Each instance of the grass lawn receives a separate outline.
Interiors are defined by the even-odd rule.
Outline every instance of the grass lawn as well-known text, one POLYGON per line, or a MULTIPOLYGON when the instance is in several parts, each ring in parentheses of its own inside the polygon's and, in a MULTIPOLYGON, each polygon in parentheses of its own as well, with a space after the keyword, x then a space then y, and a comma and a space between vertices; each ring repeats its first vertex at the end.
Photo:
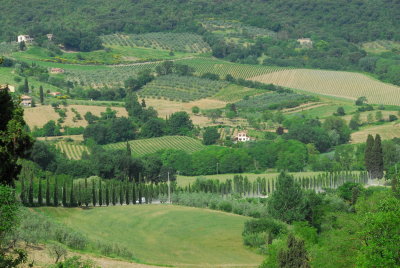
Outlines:
MULTIPOLYGON (((279 172, 272 172, 270 173, 255 174, 253 173, 231 174, 206 175, 198 176, 177 176, 177 181, 178 185, 184 187, 194 183, 197 178, 200 177, 210 179, 217 179, 222 182, 227 180, 228 179, 232 179, 236 175, 241 175, 248 178, 251 182, 255 181, 258 177, 262 178, 266 178, 268 180, 275 178, 279 176, 279 172)), ((289 173, 293 175, 294 175, 295 178, 304 177, 316 176, 324 172, 297 172, 295 173, 289 173)))
POLYGON ((88 236, 89 239, 117 243, 130 249, 141 262, 182 267, 257 267, 262 261, 263 257, 254 253, 243 246, 241 234, 246 217, 203 209, 166 205, 143 205, 139 206, 123 206, 89 209, 39 208, 35 209, 88 236))

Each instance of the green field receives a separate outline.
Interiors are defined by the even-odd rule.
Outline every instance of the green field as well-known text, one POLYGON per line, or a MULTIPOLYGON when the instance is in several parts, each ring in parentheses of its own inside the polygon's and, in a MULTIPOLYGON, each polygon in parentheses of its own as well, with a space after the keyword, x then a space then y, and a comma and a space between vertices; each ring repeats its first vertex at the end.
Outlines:
MULTIPOLYGON (((142 156, 148 154, 154 153, 161 150, 166 149, 173 149, 182 150, 186 152, 191 153, 204 149, 206 147, 198 140, 185 136, 165 136, 161 137, 148 139, 135 140, 129 141, 132 150, 133 156, 142 156)), ((56 147, 70 159, 74 159, 76 160, 80 159, 84 151, 88 152, 88 148, 84 145, 78 144, 74 142, 66 142, 63 141, 56 143, 56 147)), ((126 149, 126 142, 121 142, 119 143, 109 144, 104 146, 104 148, 109 149, 126 149)))
POLYGON ((183 101, 187 102, 209 97, 220 91, 220 90, 228 85, 228 83, 223 81, 217 81, 195 77, 181 76, 172 74, 159 77, 144 86, 142 90, 141 89, 139 93, 141 97, 154 98, 162 98, 166 99, 179 101, 183 101))
POLYGON ((133 253, 135 258, 142 262, 163 265, 172 265, 178 267, 257 267, 261 262, 263 257, 252 252, 244 247, 241 235, 244 223, 248 218, 246 217, 208 210, 168 205, 142 205, 140 206, 124 206, 89 209, 38 208, 37 210, 49 216, 83 234, 93 241, 99 240, 104 242, 117 243, 130 249, 133 253))
MULTIPOLYGON (((200 177, 210 179, 216 179, 222 182, 227 181, 225 180, 232 179, 236 175, 240 175, 248 178, 250 182, 254 182, 258 178, 266 178, 267 180, 276 179, 279 175, 280 174, 276 172, 273 172, 269 173, 265 173, 257 174, 253 173, 231 174, 208 175, 198 176, 180 176, 182 175, 177 176, 177 181, 178 185, 184 187, 194 183, 196 179, 200 177)), ((322 173, 325 173, 323 172, 298 172, 294 173, 289 173, 292 175, 296 178, 317 176, 322 173)))
POLYGON ((400 105, 400 87, 393 85, 384 83, 359 73, 336 71, 301 69, 291 69, 252 77, 251 80, 267 83, 271 83, 282 86, 330 96, 344 98, 351 100, 355 100, 363 95, 368 98, 369 103, 392 105, 400 105))

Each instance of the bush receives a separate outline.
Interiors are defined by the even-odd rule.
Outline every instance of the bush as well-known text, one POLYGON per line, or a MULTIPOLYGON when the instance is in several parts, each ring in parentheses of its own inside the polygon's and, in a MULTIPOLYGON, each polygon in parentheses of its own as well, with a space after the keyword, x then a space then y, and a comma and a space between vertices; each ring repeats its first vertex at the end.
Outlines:
POLYGON ((244 245, 252 247, 257 248, 263 245, 267 242, 266 239, 266 233, 249 233, 251 234, 247 234, 243 235, 243 241, 244 245))

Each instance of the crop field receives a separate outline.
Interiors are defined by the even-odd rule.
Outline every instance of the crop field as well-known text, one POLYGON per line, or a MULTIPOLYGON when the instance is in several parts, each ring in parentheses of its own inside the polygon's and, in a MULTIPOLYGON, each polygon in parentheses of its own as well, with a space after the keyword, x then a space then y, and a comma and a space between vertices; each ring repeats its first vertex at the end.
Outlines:
POLYGON ((396 137, 400 137, 400 123, 396 122, 392 123, 391 123, 375 126, 370 126, 363 128, 358 131, 351 134, 351 143, 361 143, 366 142, 368 135, 373 135, 374 137, 377 133, 381 136, 382 140, 387 140, 392 139, 396 137))
MULTIPOLYGON (((185 136, 166 136, 162 137, 148 139, 136 140, 129 141, 133 154, 138 156, 142 156, 147 154, 154 153, 163 149, 177 149, 185 151, 191 153, 204 149, 206 147, 198 140, 185 136)), ((107 149, 126 149, 126 142, 121 142, 103 146, 107 149)))
POLYGON ((243 244, 241 235, 244 223, 250 218, 241 216, 203 209, 166 205, 143 205, 139 206, 126 206, 106 207, 91 209, 67 208, 68 209, 47 207, 34 209, 51 217, 57 221, 87 236, 89 240, 115 243, 128 248, 133 252, 134 258, 141 262, 155 264, 162 266, 189 267, 257 267, 264 257, 246 249, 243 244))
POLYGON ((101 37, 104 45, 108 46, 117 45, 122 46, 139 47, 143 47, 167 50, 172 51, 178 51, 196 53, 204 53, 212 51, 208 44, 204 41, 200 35, 193 34, 189 33, 164 33, 158 32, 160 33, 133 34, 129 35, 116 34, 110 35, 106 35, 101 37))
POLYGON ((250 80, 266 83, 272 83, 278 85, 330 96, 345 98, 352 100, 354 100, 362 96, 367 97, 369 103, 392 105, 400 105, 400 87, 375 80, 362 74, 356 73, 337 71, 314 70, 302 69, 294 69, 292 70, 286 70, 253 77, 250 80))
POLYGON ((65 154, 68 159, 78 160, 81 159, 82 155, 84 151, 89 152, 87 147, 84 145, 77 144, 72 142, 66 142, 62 141, 57 143, 56 144, 56 148, 60 150, 61 152, 65 154))
POLYGON ((240 109, 251 111, 262 111, 267 109, 271 109, 290 108, 295 107, 303 103, 306 103, 314 100, 314 97, 310 96, 293 93, 265 93, 265 94, 254 96, 246 100, 242 100, 236 103, 236 106, 240 109))
POLYGON ((232 84, 225 87, 218 92, 216 94, 212 96, 212 99, 214 99, 227 102, 236 102, 243 99, 246 96, 253 96, 265 93, 265 90, 249 88, 237 85, 232 84))
MULTIPOLYGON (((248 178, 250 182, 253 182, 257 180, 257 178, 265 178, 268 180, 276 179, 279 175, 279 173, 274 172, 272 173, 265 173, 257 174, 253 173, 231 174, 208 175, 196 176, 183 176, 181 175, 177 176, 177 184, 180 186, 184 187, 194 183, 197 178, 200 177, 208 179, 216 179, 220 181, 220 182, 224 182, 229 179, 234 179, 232 178, 236 175, 241 175, 248 178)), ((317 176, 323 173, 324 172, 298 172, 294 173, 289 173, 294 176, 295 179, 306 177, 310 177, 317 176)))
POLYGON ((209 97, 216 93, 220 90, 228 85, 228 83, 221 81, 217 81, 195 77, 191 77, 175 75, 165 75, 157 78, 145 86, 139 93, 142 96, 149 98, 162 98, 171 100, 182 101, 187 102, 209 97))
MULTIPOLYGON (((61 126, 78 127, 83 126, 83 127, 87 126, 87 121, 83 117, 88 111, 97 116, 101 116, 99 115, 106 110, 106 106, 77 105, 69 105, 65 107, 61 106, 61 108, 67 109, 65 121, 61 126), (73 119, 75 115, 72 111, 74 109, 81 115, 82 119, 74 121, 73 119)), ((52 120, 56 121, 59 117, 58 113, 54 111, 54 109, 49 105, 44 106, 39 106, 31 108, 24 108, 24 118, 26 122, 31 129, 36 126, 37 127, 41 127, 49 121, 52 120)), ((127 116, 126 108, 120 107, 110 107, 117 112, 117 116, 127 116)))
POLYGON ((229 37, 237 37, 254 38, 264 36, 276 37, 276 33, 272 31, 265 29, 252 26, 245 25, 237 21, 232 21, 212 19, 206 19, 201 21, 201 23, 206 30, 216 33, 220 33, 225 35, 229 37))
POLYGON ((253 77, 272 73, 284 70, 291 69, 289 68, 258 65, 254 65, 234 63, 217 59, 197 58, 192 59, 184 59, 179 62, 182 64, 186 64, 195 69, 196 73, 200 74, 209 73, 213 73, 218 75, 222 78, 229 74, 236 78, 241 78, 245 79, 253 77))
POLYGON ((390 51, 393 49, 400 49, 400 42, 393 41, 387 40, 378 40, 376 41, 363 43, 362 46, 362 48, 368 52, 375 53, 380 53, 388 51, 390 51))

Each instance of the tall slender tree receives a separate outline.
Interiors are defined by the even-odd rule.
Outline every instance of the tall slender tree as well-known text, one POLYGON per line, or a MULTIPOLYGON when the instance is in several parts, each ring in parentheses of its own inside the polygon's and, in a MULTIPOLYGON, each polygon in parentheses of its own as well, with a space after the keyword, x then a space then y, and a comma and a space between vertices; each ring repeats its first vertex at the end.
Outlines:
POLYGON ((106 183, 105 194, 106 195, 105 198, 106 206, 109 206, 110 202, 110 196, 109 189, 109 185, 110 184, 106 183))
POLYGON ((95 181, 93 178, 92 183, 92 203, 94 207, 95 207, 97 203, 96 196, 95 181))
POLYGON ((296 239, 293 234, 289 234, 288 239, 287 246, 287 250, 281 250, 278 255, 278 268, 307 268, 311 267, 309 263, 309 260, 306 248, 305 247, 304 240, 296 239))
POLYGON ((113 183, 112 188, 112 204, 115 206, 117 202, 116 189, 116 185, 117 184, 113 183))
POLYGON ((24 93, 28 94, 29 92, 29 83, 27 78, 25 78, 24 83, 23 89, 23 93, 24 93))
POLYGON ((123 187, 124 189, 123 184, 123 182, 120 182, 119 185, 119 197, 120 205, 123 205, 124 201, 124 194, 123 187))
POLYGON ((79 182, 78 185, 78 191, 77 200, 77 204, 80 208, 82 205, 82 191, 81 182, 79 182))
POLYGON ((100 179, 99 181, 99 188, 98 192, 99 204, 100 208, 103 204, 103 198, 102 187, 102 183, 100 179))
POLYGON ((38 204, 39 206, 43 206, 43 197, 42 190, 43 192, 42 187, 42 180, 43 179, 39 178, 39 182, 38 195, 38 204))
POLYGON ((30 181, 28 193, 28 201, 30 206, 33 206, 34 204, 34 200, 33 185, 33 179, 31 176, 30 181))
POLYGON ((130 203, 130 192, 129 188, 130 189, 128 180, 126 180, 125 187, 125 201, 128 206, 130 203))
POLYGON ((368 135, 366 143, 365 153, 365 164, 366 170, 367 170, 370 177, 372 177, 373 174, 372 173, 374 169, 374 151, 373 153, 374 147, 374 139, 372 135, 368 135))
POLYGON ((85 178, 85 183, 84 196, 85 206, 88 207, 89 205, 89 194, 88 185, 87 178, 85 178))
POLYGON ((74 190, 74 184, 72 179, 71 183, 70 196, 70 201, 69 205, 72 207, 75 207, 76 206, 76 202, 74 190))
POLYGON ((46 206, 50 206, 51 204, 50 193, 50 189, 49 176, 47 176, 46 179, 46 206))
POLYGON ((66 179, 64 179, 64 181, 62 191, 62 204, 65 208, 66 207, 68 206, 67 201, 67 194, 66 179))
POLYGON ((137 198, 136 191, 136 184, 134 181, 132 184, 132 203, 135 204, 136 204, 136 196, 137 198))
POLYGON ((381 138, 379 134, 377 134, 375 138, 372 157, 374 165, 373 170, 373 178, 377 178, 379 179, 383 178, 384 174, 384 168, 383 151, 382 147, 381 138))
POLYGON ((21 179, 21 190, 20 197, 22 204, 26 205, 25 204, 27 203, 26 196, 25 180, 25 179, 23 176, 21 179))
POLYGON ((54 206, 57 207, 58 207, 59 203, 58 194, 58 181, 56 177, 55 180, 53 195, 54 195, 53 198, 54 206))
POLYGON ((42 85, 39 87, 40 101, 40 102, 43 106, 44 102, 44 93, 42 85))

